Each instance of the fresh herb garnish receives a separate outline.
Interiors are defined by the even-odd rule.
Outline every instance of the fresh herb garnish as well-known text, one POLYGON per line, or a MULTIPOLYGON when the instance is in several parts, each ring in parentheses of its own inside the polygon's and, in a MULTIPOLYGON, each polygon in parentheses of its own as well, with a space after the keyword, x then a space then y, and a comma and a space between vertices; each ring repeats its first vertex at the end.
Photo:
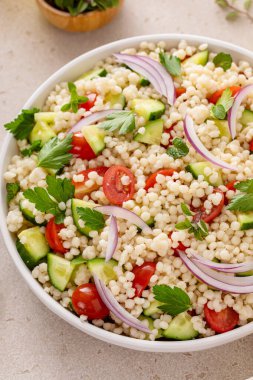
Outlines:
POLYGON ((61 107, 61 111, 65 112, 66 111, 72 110, 75 113, 77 113, 78 109, 78 105, 84 103, 88 101, 88 98, 83 96, 79 96, 77 93, 76 85, 74 83, 70 82, 68 83, 68 87, 71 97, 70 102, 65 104, 61 107))
POLYGON ((181 62, 179 58, 175 56, 171 55, 166 54, 168 53, 160 52, 159 55, 160 62, 172 76, 179 76, 181 73, 181 62))
POLYGON ((226 71, 231 67, 232 63, 232 59, 231 55, 226 53, 220 52, 214 57, 213 62, 214 63, 216 67, 220 67, 223 68, 224 71, 226 71))
POLYGON ((106 121, 103 122, 98 125, 99 128, 102 128, 111 132, 115 131, 115 130, 119 129, 119 134, 122 135, 126 134, 133 131, 135 128, 135 116, 133 112, 127 111, 120 111, 111 114, 106 117, 106 121))
POLYGON ((6 184, 7 198, 8 203, 16 196, 20 189, 20 187, 19 183, 15 182, 16 183, 8 183, 6 184))
POLYGON ((36 108, 30 109, 32 110, 23 109, 16 119, 15 119, 11 122, 5 124, 4 126, 8 131, 12 133, 17 140, 21 140, 26 139, 29 135, 33 128, 35 123, 34 118, 34 114, 40 111, 36 108))
MULTIPOLYGON (((198 218, 193 219, 193 221, 190 221, 188 217, 182 222, 177 223, 175 226, 176 229, 181 230, 185 230, 187 229, 189 233, 193 233, 196 239, 199 240, 203 240, 208 234, 208 229, 206 223, 201 219, 201 215, 199 215, 198 218)), ((181 203, 181 208, 183 212, 186 216, 194 216, 194 214, 193 214, 185 203, 181 203)))
POLYGON ((69 153, 72 146, 72 135, 68 134, 65 138, 61 140, 57 137, 51 139, 44 145, 39 153, 38 158, 38 166, 41 167, 55 169, 57 170, 61 168, 65 165, 68 164, 73 155, 69 153))
POLYGON ((105 222, 103 214, 93 209, 85 207, 77 207, 77 212, 79 217, 85 224, 85 226, 89 228, 94 231, 94 230, 97 231, 101 230, 105 225, 105 222))
POLYGON ((173 146, 174 147, 169 147, 167 150, 167 154, 171 156, 175 159, 186 156, 189 152, 189 149, 185 142, 180 138, 176 137, 178 138, 174 138, 172 142, 173 146))
POLYGON ((60 9, 68 11, 71 15, 72 16, 76 16, 86 11, 90 11, 95 9, 104 10, 118 5, 119 0, 50 0, 49 2, 56 5, 60 9))
POLYGON ((153 292, 157 301, 158 301, 164 304, 158 306, 163 312, 172 316, 175 316, 191 308, 191 303, 190 299, 188 295, 185 291, 180 288, 175 286, 171 287, 167 285, 155 285, 153 288, 153 292))
POLYGON ((212 106, 211 111, 211 116, 217 119, 218 119, 222 120, 226 118, 227 111, 232 107, 234 99, 232 95, 232 90, 231 92, 230 88, 226 88, 223 92, 221 96, 218 100, 216 104, 217 105, 212 106))
POLYGON ((241 191, 241 193, 237 195, 234 196, 227 207, 228 210, 238 211, 245 212, 253 211, 253 178, 248 180, 236 183, 234 186, 237 190, 241 191))
POLYGON ((226 19, 229 21, 233 21, 237 19, 240 15, 245 16, 250 20, 253 21, 253 16, 250 11, 250 9, 252 5, 252 0, 244 0, 243 3, 243 7, 236 4, 236 0, 215 0, 216 4, 218 5, 223 9, 228 12, 226 15, 226 19))
POLYGON ((33 142, 30 146, 31 147, 21 150, 21 154, 24 156, 31 156, 33 152, 38 152, 41 148, 41 140, 37 140, 33 142))
POLYGON ((71 199, 74 195, 74 186, 69 179, 62 179, 51 176, 47 176, 46 181, 48 186, 47 189, 40 187, 35 187, 34 189, 30 189, 26 190, 23 194, 26 199, 35 204, 36 209, 43 212, 55 215, 55 222, 58 224, 63 222, 65 214, 65 211, 60 209, 58 203, 62 202, 66 203, 68 199, 71 199))

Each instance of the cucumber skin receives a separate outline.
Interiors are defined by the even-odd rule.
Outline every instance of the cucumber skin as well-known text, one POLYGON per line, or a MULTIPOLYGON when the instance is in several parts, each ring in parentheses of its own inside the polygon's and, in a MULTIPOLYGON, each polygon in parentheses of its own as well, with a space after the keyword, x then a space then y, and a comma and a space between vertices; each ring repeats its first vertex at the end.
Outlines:
POLYGON ((163 336, 168 339, 178 340, 182 341, 183 340, 188 340, 196 338, 199 334, 193 327, 190 315, 187 313, 182 313, 173 318, 169 325, 167 329, 162 332, 163 336), (183 319, 185 324, 180 326, 180 323, 178 325, 178 320, 180 322, 180 318, 183 319))
MULTIPOLYGON (((194 179, 198 179, 199 174, 200 175, 203 175, 202 173, 198 174, 197 175, 195 171, 192 167, 193 164, 190 164, 185 167, 185 170, 191 173, 194 179)), ((218 178, 218 181, 215 183, 210 183, 208 179, 204 176, 204 180, 211 184, 212 186, 216 186, 217 187, 223 184, 221 180, 220 182, 218 178)), ((208 164, 207 166, 209 166, 208 164)))
MULTIPOLYGON (((81 234, 87 236, 89 239, 89 232, 93 231, 88 227, 80 227, 79 223, 78 222, 78 215, 76 209, 78 207, 89 207, 86 205, 87 206, 82 205, 81 202, 85 202, 83 201, 78 199, 72 198, 71 201, 71 207, 72 215, 74 223, 77 228, 77 229, 81 234), (75 202, 76 203, 78 204, 76 206, 75 202), (80 204, 79 206, 78 203, 80 203, 80 204)), ((92 206, 95 207, 95 206, 96 205, 92 206)), ((88 203, 87 201, 86 203, 88 203)))
POLYGON ((48 270, 48 274, 51 284, 57 289, 62 292, 64 291, 67 285, 70 280, 74 268, 75 267, 71 266, 71 262, 67 260, 62 257, 56 256, 55 254, 49 253, 47 256, 48 270), (64 260, 69 263, 69 268, 70 270, 68 276, 68 281, 66 281, 66 283, 64 287, 58 286, 60 285, 56 282, 55 281, 54 277, 55 277, 51 271, 52 265, 53 265, 52 260, 53 260, 55 256, 60 259, 64 260))
POLYGON ((240 224, 241 227, 240 228, 241 230, 245 230, 252 229, 253 227, 253 212, 252 212, 248 214, 240 213, 238 215, 238 220, 240 224))
MULTIPOLYGON (((24 246, 20 241, 21 240, 17 239, 16 244, 17 251, 18 251, 20 256, 26 265, 30 270, 33 270, 34 268, 38 263, 41 259, 41 258, 38 260, 34 260, 24 246)), ((44 257, 48 255, 46 253, 46 255, 44 257)))
POLYGON ((193 55, 184 61, 184 63, 189 62, 191 62, 200 65, 205 66, 208 61, 209 55, 209 51, 207 50, 199 52, 198 52, 193 55))

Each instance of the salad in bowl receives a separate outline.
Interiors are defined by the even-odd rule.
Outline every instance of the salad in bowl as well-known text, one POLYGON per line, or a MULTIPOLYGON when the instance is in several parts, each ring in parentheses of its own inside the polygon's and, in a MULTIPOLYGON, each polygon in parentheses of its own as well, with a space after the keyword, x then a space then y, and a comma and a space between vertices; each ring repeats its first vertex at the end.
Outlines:
POLYGON ((130 47, 97 62, 91 69, 71 82, 59 82, 49 94, 41 108, 23 109, 16 119, 6 124, 5 128, 15 137, 19 152, 11 158, 4 176, 6 183, 8 210, 6 223, 9 231, 15 236, 17 251, 43 290, 82 321, 114 333, 142 340, 192 340, 227 332, 253 321, 253 154, 253 81, 252 68, 248 62, 236 60, 226 51, 213 52, 207 44, 192 45, 183 40, 170 49, 165 42, 141 42, 138 47, 130 47))

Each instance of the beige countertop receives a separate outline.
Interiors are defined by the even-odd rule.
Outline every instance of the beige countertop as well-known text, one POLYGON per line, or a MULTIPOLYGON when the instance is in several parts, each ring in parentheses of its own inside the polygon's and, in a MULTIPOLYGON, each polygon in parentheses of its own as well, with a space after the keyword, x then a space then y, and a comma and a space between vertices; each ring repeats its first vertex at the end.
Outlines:
MULTIPOLYGON (((78 331, 60 319, 46 308, 31 292, 15 268, 2 241, 0 251, 0 296, 1 300, 0 313, 0 379, 46 379, 125 380, 135 379, 152 380, 169 379, 178 380, 245 380, 253 375, 253 335, 223 347, 197 353, 175 354, 158 354, 135 352, 107 344, 94 339, 78 331)), ((88 34, 69 34, 52 27, 42 18, 33 0, 1 0, 0 21, 0 75, 1 79, 0 96, 1 111, 0 116, 1 123, 11 120, 36 88, 52 73, 70 60, 88 50, 108 42, 130 36, 154 33, 168 33, 173 32, 199 34, 226 40, 248 48, 253 48, 252 35, 253 24, 244 18, 233 23, 225 21, 223 12, 215 5, 214 0, 127 0, 123 11, 113 23, 102 29, 88 34)), ((0 134, 1 141, 5 134, 2 128, 0 134)))

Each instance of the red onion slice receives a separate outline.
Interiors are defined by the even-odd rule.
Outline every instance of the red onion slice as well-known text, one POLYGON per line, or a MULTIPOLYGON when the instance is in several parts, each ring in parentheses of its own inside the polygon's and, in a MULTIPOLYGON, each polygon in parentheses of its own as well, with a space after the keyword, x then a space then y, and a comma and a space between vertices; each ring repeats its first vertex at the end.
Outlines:
POLYGON ((216 157, 210 152, 208 150, 202 143, 196 133, 192 119, 187 113, 184 120, 184 129, 186 136, 188 140, 196 151, 199 154, 203 157, 208 161, 217 166, 234 171, 238 171, 238 169, 216 157))
POLYGON ((139 330, 149 334, 151 333, 151 330, 147 327, 140 321, 132 315, 125 310, 116 300, 110 291, 100 279, 95 275, 94 276, 94 281, 98 292, 102 300, 109 310, 118 318, 129 326, 133 327, 139 330))
POLYGON ((105 256, 105 260, 106 262, 110 260, 112 257, 116 249, 118 242, 118 231, 116 218, 112 215, 110 218, 110 224, 109 231, 108 242, 105 256))
POLYGON ((142 60, 146 61, 148 63, 152 66, 159 72, 165 83, 167 95, 168 104, 173 105, 176 99, 176 92, 173 80, 171 76, 164 67, 163 65, 162 65, 157 61, 149 57, 145 56, 140 56, 142 60))
POLYGON ((226 283, 215 279, 211 277, 205 273, 187 257, 183 251, 182 251, 177 250, 179 251, 177 251, 181 259, 185 265, 194 275, 196 277, 201 281, 207 284, 208 285, 218 289, 224 292, 227 292, 235 294, 244 294, 253 293, 253 285, 249 286, 237 286, 229 284, 226 283))
POLYGON ((114 217, 123 219, 128 221, 140 228, 141 228, 143 232, 152 233, 152 229, 137 215, 133 212, 121 207, 117 206, 98 206, 94 209, 105 215, 114 216, 114 217))
POLYGON ((253 270, 253 262, 248 262, 232 264, 222 263, 216 263, 201 256, 196 253, 191 252, 191 254, 189 254, 193 257, 188 257, 194 262, 199 263, 204 265, 209 268, 220 271, 220 272, 231 273, 237 273, 246 272, 252 270, 253 270))
POLYGON ((90 125, 95 123, 105 118, 109 115, 115 112, 119 112, 123 110, 110 109, 109 110, 105 110, 96 112, 91 114, 88 116, 83 118, 72 127, 68 132, 69 133, 76 133, 80 131, 81 131, 82 127, 90 125))
POLYGON ((232 106, 228 112, 228 123, 232 139, 234 139, 236 135, 236 116, 239 108, 244 99, 252 92, 253 92, 253 84, 249 84, 251 85, 244 86, 236 95, 234 99, 234 102, 232 106))

